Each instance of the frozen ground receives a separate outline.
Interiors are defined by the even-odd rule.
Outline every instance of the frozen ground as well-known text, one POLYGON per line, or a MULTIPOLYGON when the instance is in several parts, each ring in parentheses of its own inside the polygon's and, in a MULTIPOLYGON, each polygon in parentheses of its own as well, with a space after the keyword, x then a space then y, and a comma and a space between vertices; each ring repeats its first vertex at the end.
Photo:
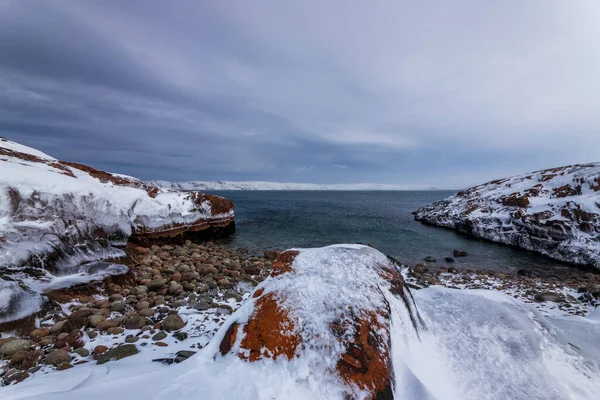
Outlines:
MULTIPOLYGON (((395 397, 399 399, 476 400, 588 399, 596 400, 600 389, 600 318, 595 310, 587 317, 570 317, 544 316, 533 307, 494 290, 462 290, 431 287, 411 292, 427 328, 418 332, 413 329, 403 302, 387 295, 392 311, 392 355, 396 379, 395 397)), ((250 363, 235 357, 215 357, 227 327, 225 323, 210 342, 194 356, 183 363, 166 367, 149 360, 179 349, 175 343, 161 349, 150 347, 139 355, 98 366, 86 364, 66 371, 39 374, 17 385, 0 388, 1 399, 138 399, 186 399, 191 398, 224 399, 338 399, 341 392, 332 391, 326 376, 308 368, 301 363, 291 363, 284 359, 264 359, 250 363), (328 387, 327 392, 320 391, 320 387, 328 387)), ((301 302, 300 309, 311 303, 309 298, 299 295, 293 298, 301 302)), ((243 318, 249 311, 243 306, 231 318, 243 318)), ((339 285, 346 285, 344 275, 333 271, 339 285)), ((339 265, 328 266, 337 270, 349 259, 338 257, 339 265)), ((355 287, 354 272, 350 272, 348 287, 355 287)), ((213 330, 217 326, 207 325, 206 330, 213 330)))

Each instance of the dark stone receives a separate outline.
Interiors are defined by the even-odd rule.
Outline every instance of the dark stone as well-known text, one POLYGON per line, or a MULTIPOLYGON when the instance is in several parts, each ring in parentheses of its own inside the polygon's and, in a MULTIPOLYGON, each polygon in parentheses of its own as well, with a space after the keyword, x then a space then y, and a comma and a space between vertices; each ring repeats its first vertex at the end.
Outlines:
POLYGON ((98 356, 97 360, 97 364, 103 364, 112 360, 117 360, 137 354, 139 351, 134 344, 125 344, 107 351, 99 356, 98 356))

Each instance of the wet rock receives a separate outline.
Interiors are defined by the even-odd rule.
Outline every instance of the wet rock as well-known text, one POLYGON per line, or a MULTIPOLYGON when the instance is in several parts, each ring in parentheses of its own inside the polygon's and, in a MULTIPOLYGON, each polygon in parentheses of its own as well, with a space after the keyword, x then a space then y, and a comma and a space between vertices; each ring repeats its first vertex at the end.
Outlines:
POLYGON ((469 254, 465 251, 457 250, 454 250, 453 253, 454 257, 458 258, 459 257, 465 257, 469 254))
POLYGON ((455 267, 449 267, 447 271, 448 271, 448 273, 454 274, 458 273, 458 269, 455 267))
POLYGON ((436 262, 436 259, 434 257, 430 256, 426 256, 425 258, 424 256, 424 261, 429 262, 436 262))
POLYGON ((151 291, 156 291, 162 288, 168 283, 168 279, 156 279, 146 284, 146 287, 151 291))
POLYGON ((117 360, 131 356, 140 352, 134 344, 125 344, 107 351, 99 356, 97 359, 97 364, 103 364, 110 361, 117 360))
POLYGON ((444 260, 448 263, 453 263, 455 261, 454 258, 450 257, 445 257, 444 260))

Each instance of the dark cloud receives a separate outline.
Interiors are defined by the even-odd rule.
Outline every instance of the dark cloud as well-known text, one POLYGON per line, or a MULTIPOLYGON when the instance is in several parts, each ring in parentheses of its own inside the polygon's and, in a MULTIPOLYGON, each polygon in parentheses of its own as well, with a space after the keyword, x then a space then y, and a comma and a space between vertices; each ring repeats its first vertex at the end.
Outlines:
POLYGON ((373 182, 446 186, 461 186, 527 170, 597 159, 600 142, 600 97, 600 54, 594 50, 600 36, 600 6, 591 0, 573 4, 550 0, 541 4, 508 1, 494 6, 465 0, 452 3, 383 1, 379 4, 311 1, 294 3, 263 0, 250 3, 243 2, 147 1, 60 2, 0 0, 0 134, 43 150, 55 156, 147 179, 190 180, 268 180, 326 183, 373 182))

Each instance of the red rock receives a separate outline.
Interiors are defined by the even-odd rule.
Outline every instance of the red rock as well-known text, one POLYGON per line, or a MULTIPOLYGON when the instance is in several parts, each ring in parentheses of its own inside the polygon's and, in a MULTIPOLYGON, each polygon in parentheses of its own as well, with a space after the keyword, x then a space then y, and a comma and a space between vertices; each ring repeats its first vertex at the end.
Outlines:
POLYGON ((93 353, 97 356, 102 354, 108 350, 108 347, 107 347, 103 345, 98 345, 93 349, 93 353))

